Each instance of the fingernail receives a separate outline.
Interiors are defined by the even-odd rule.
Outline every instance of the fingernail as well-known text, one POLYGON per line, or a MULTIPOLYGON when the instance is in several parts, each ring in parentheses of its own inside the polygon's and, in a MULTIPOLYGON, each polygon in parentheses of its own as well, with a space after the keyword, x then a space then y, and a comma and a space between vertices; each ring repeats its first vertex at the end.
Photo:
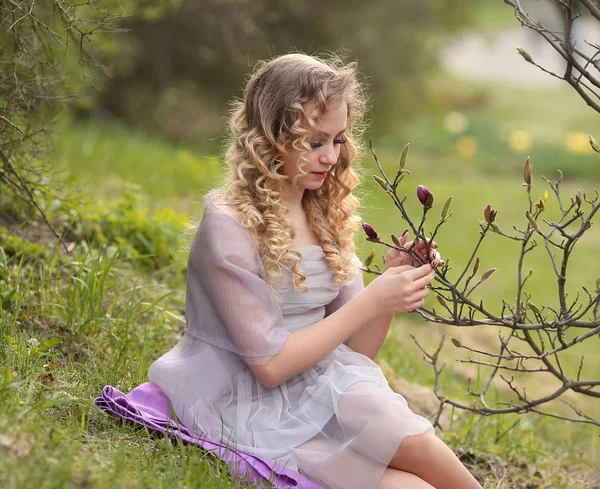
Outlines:
POLYGON ((434 268, 438 266, 438 261, 436 260, 435 259, 432 263, 432 265, 434 268))

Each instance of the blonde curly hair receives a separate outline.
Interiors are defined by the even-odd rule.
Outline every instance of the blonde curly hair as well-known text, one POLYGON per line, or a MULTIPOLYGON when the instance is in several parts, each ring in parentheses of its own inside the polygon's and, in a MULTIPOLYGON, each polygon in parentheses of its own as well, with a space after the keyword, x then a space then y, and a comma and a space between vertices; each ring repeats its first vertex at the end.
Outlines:
POLYGON ((302 199, 302 205, 306 213, 310 229, 317 238, 336 282, 341 285, 349 284, 358 271, 353 238, 360 220, 354 211, 361 205, 351 191, 360 183, 358 173, 351 164, 363 149, 360 142, 364 126, 366 101, 362 87, 357 78, 358 70, 356 61, 346 64, 336 55, 330 55, 325 59, 298 53, 291 53, 260 62, 249 79, 242 98, 234 102, 227 124, 229 135, 225 159, 228 169, 223 182, 226 189, 221 197, 240 212, 240 223, 256 238, 269 283, 272 287, 282 279, 281 265, 291 265, 294 287, 303 290, 309 290, 303 283, 307 277, 300 266, 302 254, 291 246, 294 235, 292 224, 280 199, 280 185, 289 178, 281 170, 290 146, 301 153, 298 164, 301 174, 306 174, 301 168, 306 159, 306 152, 311 151, 310 140, 315 135, 319 122, 327 110, 329 103, 346 103, 348 110, 347 128, 337 163, 329 173, 321 187, 315 190, 305 189, 302 199))

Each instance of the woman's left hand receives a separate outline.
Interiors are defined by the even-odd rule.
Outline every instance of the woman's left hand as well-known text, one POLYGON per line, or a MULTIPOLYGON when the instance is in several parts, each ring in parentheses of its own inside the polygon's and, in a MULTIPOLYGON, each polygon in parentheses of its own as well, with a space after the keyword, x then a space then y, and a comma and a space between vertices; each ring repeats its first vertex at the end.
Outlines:
MULTIPOLYGON (((424 263, 431 263, 434 268, 439 267, 444 265, 444 261, 441 259, 441 255, 437 250, 437 245, 428 239, 427 241, 419 240, 413 250, 417 256, 419 256, 424 263), (427 250, 427 243, 430 243, 429 248, 430 254, 429 259, 426 258, 427 250)), ((417 266, 421 264, 418 261, 405 252, 393 248, 388 251, 384 266, 384 271, 391 267, 395 267, 405 265, 417 266)), ((408 249, 412 246, 412 241, 408 241, 409 234, 407 230, 400 239, 401 246, 408 249)))

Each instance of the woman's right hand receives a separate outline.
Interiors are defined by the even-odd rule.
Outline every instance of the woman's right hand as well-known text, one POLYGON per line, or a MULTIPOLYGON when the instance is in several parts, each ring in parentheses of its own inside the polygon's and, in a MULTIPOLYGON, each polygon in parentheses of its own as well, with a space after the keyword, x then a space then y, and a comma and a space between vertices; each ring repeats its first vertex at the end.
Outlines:
POLYGON ((371 301, 377 313, 393 313, 412 311, 424 306, 424 298, 430 293, 427 287, 435 277, 435 269, 428 263, 416 268, 411 265, 404 265, 387 269, 383 274, 379 276, 366 287, 365 292, 371 294, 371 301))

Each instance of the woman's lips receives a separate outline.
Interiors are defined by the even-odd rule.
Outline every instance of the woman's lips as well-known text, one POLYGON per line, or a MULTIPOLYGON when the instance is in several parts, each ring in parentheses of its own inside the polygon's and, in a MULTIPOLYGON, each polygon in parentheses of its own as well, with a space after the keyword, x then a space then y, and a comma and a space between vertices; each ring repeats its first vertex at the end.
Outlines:
POLYGON ((318 178, 325 179, 328 173, 328 171, 325 171, 321 172, 311 172, 318 178))

